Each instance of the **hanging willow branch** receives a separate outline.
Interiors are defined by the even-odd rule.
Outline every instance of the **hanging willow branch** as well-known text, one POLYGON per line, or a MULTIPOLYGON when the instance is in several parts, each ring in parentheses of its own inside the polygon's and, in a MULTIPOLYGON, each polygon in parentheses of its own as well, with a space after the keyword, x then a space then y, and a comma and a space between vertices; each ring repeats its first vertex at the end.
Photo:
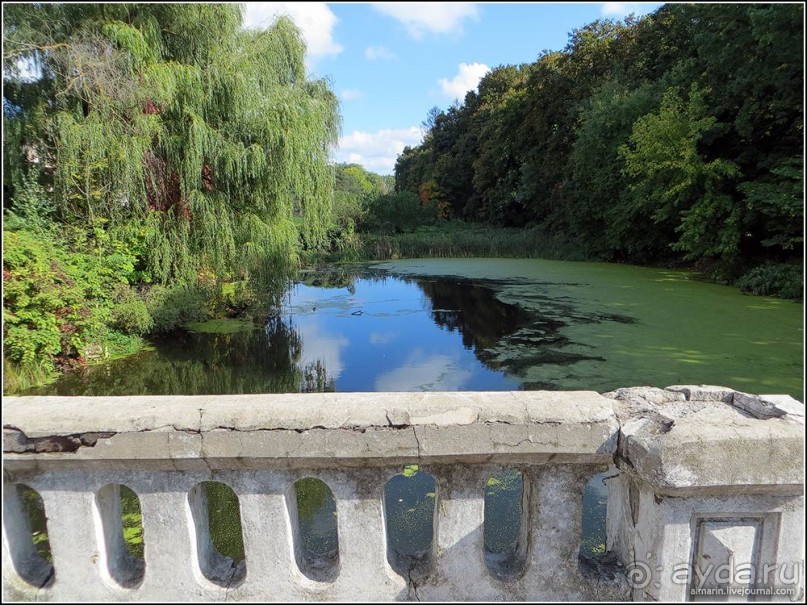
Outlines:
MULTIPOLYGON (((282 18, 266 31, 241 30, 241 7, 234 5, 138 4, 87 7, 30 5, 20 11, 48 10, 53 22, 61 24, 47 46, 37 38, 28 43, 43 63, 43 75, 52 82, 53 103, 46 119, 55 157, 54 183, 63 214, 81 221, 100 217, 112 222, 141 221, 147 228, 149 269, 158 281, 192 277, 201 269, 211 269, 222 278, 245 271, 281 271, 294 262, 300 235, 313 244, 322 239, 332 193, 333 173, 328 164, 330 148, 336 143, 340 124, 337 98, 324 82, 305 79, 305 45, 292 21, 282 18)), ((18 41, 15 52, 25 54, 24 27, 8 33, 18 41)))

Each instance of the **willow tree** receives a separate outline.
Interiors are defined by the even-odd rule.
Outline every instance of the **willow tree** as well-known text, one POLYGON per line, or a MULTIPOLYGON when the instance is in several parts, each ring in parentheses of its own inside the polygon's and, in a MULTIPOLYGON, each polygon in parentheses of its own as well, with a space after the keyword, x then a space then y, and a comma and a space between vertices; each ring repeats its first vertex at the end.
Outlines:
POLYGON ((327 159, 340 129, 337 99, 325 81, 306 78, 305 45, 296 26, 284 17, 264 31, 242 29, 242 9, 239 5, 153 4, 10 5, 4 19, 4 120, 18 135, 4 142, 8 168, 23 172, 35 164, 48 173, 59 215, 66 221, 132 229, 144 240, 144 260, 155 281, 192 279, 199 271, 212 270, 219 278, 254 272, 281 274, 294 262, 300 237, 315 245, 323 239, 333 188, 333 173, 327 159), (25 81, 13 73, 33 64, 38 77, 25 81))

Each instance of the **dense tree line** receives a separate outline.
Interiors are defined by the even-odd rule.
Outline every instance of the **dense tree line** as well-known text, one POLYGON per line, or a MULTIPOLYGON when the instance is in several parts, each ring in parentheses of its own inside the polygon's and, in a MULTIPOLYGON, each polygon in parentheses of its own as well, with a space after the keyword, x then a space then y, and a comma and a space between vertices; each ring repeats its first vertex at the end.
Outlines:
POLYGON ((436 206, 424 203, 418 196, 407 192, 394 192, 395 177, 391 175, 383 176, 368 171, 359 164, 336 164, 332 218, 328 231, 329 236, 328 247, 329 251, 336 252, 356 251, 361 244, 359 232, 378 232, 394 234, 413 230, 421 226, 434 223, 439 214, 436 206))
POLYGON ((302 244, 312 248, 327 243, 335 172, 327 160, 341 128, 337 99, 325 81, 306 77, 304 43, 294 23, 282 17, 266 30, 242 29, 242 6, 231 4, 64 4, 28 3, 4 7, 3 94, 4 150, 4 356, 6 368, 78 361, 99 348, 131 348, 130 338, 155 330, 166 330, 212 314, 211 309, 242 305, 250 278, 265 278, 262 299, 294 267, 302 244))
POLYGON ((370 208, 378 198, 391 192, 394 186, 394 177, 375 174, 354 163, 340 163, 335 165, 335 177, 333 197, 333 208, 328 233, 329 237, 328 248, 332 250, 343 250, 355 245, 357 229, 361 228, 367 219, 370 208))
POLYGON ((801 296, 803 241, 803 6, 790 4, 673 4, 640 19, 600 20, 572 32, 564 50, 544 53, 534 63, 496 67, 460 102, 427 118, 428 131, 422 144, 405 150, 396 163, 396 188, 447 209, 455 218, 510 226, 539 225, 572 238, 594 259, 642 263, 688 263, 756 292, 801 296))

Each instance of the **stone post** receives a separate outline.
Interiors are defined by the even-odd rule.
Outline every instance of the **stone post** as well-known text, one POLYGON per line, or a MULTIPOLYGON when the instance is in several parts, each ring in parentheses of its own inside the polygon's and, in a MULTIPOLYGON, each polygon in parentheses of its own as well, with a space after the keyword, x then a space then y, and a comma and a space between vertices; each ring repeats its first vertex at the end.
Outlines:
POLYGON ((610 394, 617 400, 617 412, 622 424, 616 462, 619 475, 609 482, 608 523, 608 549, 614 551, 625 566, 635 601, 690 601, 713 600, 746 601, 804 601, 804 406, 787 396, 752 396, 719 387, 674 386, 665 390, 644 388, 622 389, 610 394))

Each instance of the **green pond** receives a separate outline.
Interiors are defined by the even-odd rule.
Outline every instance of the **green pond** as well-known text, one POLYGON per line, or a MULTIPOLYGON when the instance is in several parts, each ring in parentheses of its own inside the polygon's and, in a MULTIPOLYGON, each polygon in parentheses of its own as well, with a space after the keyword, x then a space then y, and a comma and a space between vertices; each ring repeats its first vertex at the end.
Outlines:
POLYGON ((433 259, 323 268, 306 274, 291 288, 281 309, 261 326, 236 322, 193 326, 198 331, 174 334, 155 343, 152 350, 66 375, 58 382, 25 394, 94 395, 255 393, 263 392, 569 389, 611 390, 620 386, 688 384, 716 384, 752 393, 786 393, 803 402, 803 304, 795 302, 740 294, 736 289, 701 282, 686 273, 613 264, 503 259, 433 259))
MULTIPOLYGON (((64 376, 56 383, 24 394, 79 395, 190 394, 350 391, 491 390, 592 390, 603 392, 623 386, 689 384, 715 384, 751 393, 786 393, 803 402, 803 304, 742 294, 732 288, 704 283, 683 272, 611 264, 502 259, 431 259, 323 267, 303 273, 285 296, 281 308, 256 326, 242 321, 215 321, 154 341, 153 348, 132 357, 90 367, 64 376)), ((385 499, 392 548, 411 560, 420 557, 431 539, 435 487, 430 476, 413 466, 389 484, 385 499)), ((494 523, 484 528, 487 554, 506 568, 513 563, 520 510, 521 477, 516 472, 491 478, 485 488, 486 514, 494 523)), ((296 486, 303 546, 315 563, 332 557, 336 544, 335 504, 328 490, 316 482, 304 481, 296 486)), ((207 489, 212 535, 220 551, 236 559, 243 557, 235 496, 227 489, 213 486, 207 489)), ((593 554, 603 551, 605 486, 596 476, 585 490, 582 552, 593 554)))

